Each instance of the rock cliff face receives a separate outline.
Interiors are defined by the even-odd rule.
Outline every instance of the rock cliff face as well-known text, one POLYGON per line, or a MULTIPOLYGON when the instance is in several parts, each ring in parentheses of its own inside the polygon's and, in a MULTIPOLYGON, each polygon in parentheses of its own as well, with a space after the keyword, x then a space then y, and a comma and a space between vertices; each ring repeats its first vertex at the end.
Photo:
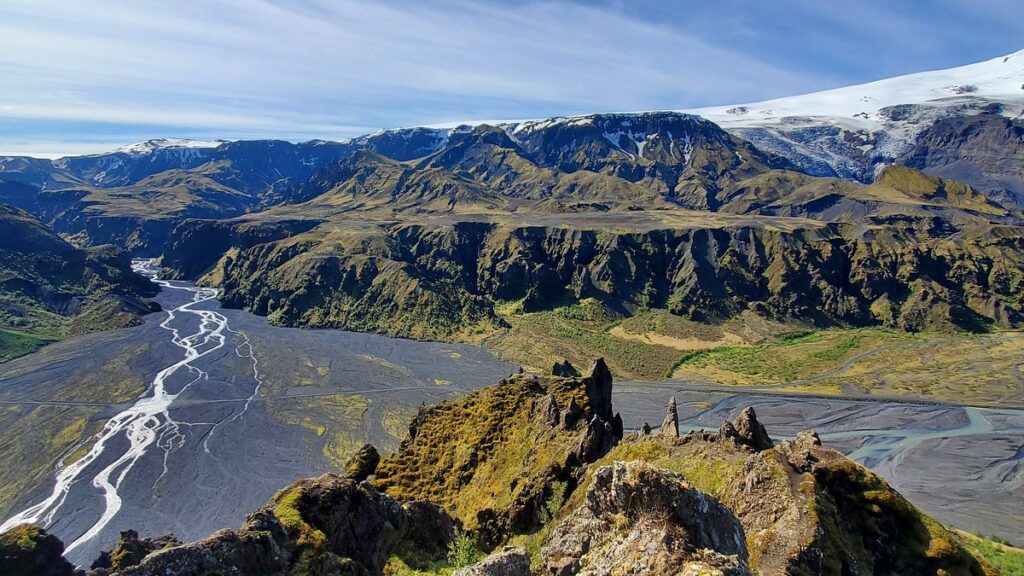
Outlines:
POLYGON ((899 159, 899 163, 939 176, 969 183, 1006 206, 1024 207, 1024 124, 1018 119, 1010 119, 999 114, 997 108, 988 113, 971 116, 957 116, 940 120, 919 134, 913 149, 899 159))
MULTIPOLYGON (((205 539, 182 545, 167 539, 145 540, 128 531, 115 551, 104 557, 116 566, 97 567, 90 576, 193 576, 342 575, 444 573, 467 566, 457 574, 502 576, 600 574, 830 575, 913 574, 943 576, 994 576, 997 572, 965 549, 958 536, 914 507, 876 475, 827 447, 811 431, 775 445, 750 408, 715 433, 698 431, 676 436, 639 431, 624 437, 610 402, 611 376, 599 360, 584 377, 518 375, 458 399, 420 410, 399 450, 377 462, 376 451, 366 446, 346 467, 346 475, 331 474, 299 481, 280 491, 237 530, 222 530, 205 539), (476 545, 495 552, 484 560, 476 545)), ((27 525, 0 536, 1 569, 70 576, 73 568, 60 558, 61 542, 27 525)))
POLYGON ((524 311, 541 310, 562 303, 591 297, 626 315, 639 308, 666 308, 676 315, 704 321, 721 321, 749 309, 776 318, 799 319, 819 325, 881 325, 912 330, 957 328, 977 331, 988 326, 1017 327, 1024 318, 1016 289, 1023 267, 1024 228, 991 226, 951 238, 923 238, 913 226, 874 227, 834 224, 793 230, 741 225, 718 228, 658 228, 639 231, 580 229, 565 227, 525 227, 469 222, 437 225, 376 225, 349 232, 317 229, 288 239, 229 251, 205 278, 222 289, 225 305, 246 309, 286 325, 344 328, 417 338, 450 339, 500 328, 493 301, 521 301, 524 311))

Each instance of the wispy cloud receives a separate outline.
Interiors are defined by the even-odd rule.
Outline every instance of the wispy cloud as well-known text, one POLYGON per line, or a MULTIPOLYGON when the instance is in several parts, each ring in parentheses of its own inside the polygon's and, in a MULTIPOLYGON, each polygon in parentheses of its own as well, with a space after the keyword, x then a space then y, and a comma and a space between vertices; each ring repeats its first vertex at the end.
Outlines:
MULTIPOLYGON (((115 141, 140 134, 151 136, 333 138, 351 136, 378 128, 480 118, 518 118, 597 111, 677 108, 768 98, 826 87, 846 78, 842 73, 814 62, 824 56, 798 58, 796 50, 764 50, 766 29, 730 10, 717 13, 702 2, 682 3, 666 14, 663 4, 630 3, 414 1, 342 0, 208 0, 201 2, 90 0, 5 0, 0 7, 0 128, 0 152, 41 149, 43 143, 115 141), (88 141, 61 129, 61 123, 89 124, 94 133, 88 141)), ((805 10, 818 22, 842 21, 842 13, 791 0, 792 10, 805 10)), ((762 23, 784 30, 785 21, 762 19, 762 23)))

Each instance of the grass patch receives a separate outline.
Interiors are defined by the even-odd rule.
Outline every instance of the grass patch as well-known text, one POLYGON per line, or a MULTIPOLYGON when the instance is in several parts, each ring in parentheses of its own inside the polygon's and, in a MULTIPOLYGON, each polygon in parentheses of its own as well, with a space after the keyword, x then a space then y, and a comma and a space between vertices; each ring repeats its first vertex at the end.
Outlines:
POLYGON ((741 385, 772 384, 787 382, 821 374, 840 367, 843 363, 859 354, 879 348, 890 342, 908 339, 913 337, 893 331, 878 329, 860 329, 856 330, 829 330, 817 332, 805 332, 783 336, 778 341, 765 343, 754 346, 725 346, 685 355, 677 360, 673 373, 698 375, 725 384, 741 385))
POLYGON ((0 329, 0 363, 8 361, 28 354, 46 345, 56 341, 58 339, 48 336, 10 330, 0 329))
POLYGON ((1004 576, 1024 576, 1024 549, 1013 547, 997 538, 990 538, 966 533, 962 533, 964 545, 976 555, 984 558, 1004 576))

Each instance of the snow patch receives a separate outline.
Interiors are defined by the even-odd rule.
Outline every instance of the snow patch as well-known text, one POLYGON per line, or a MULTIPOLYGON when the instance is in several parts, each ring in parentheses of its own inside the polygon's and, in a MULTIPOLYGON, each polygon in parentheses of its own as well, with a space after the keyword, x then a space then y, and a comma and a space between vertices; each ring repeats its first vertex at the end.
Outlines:
POLYGON ((226 140, 219 140, 205 141, 174 138, 157 138, 117 148, 113 151, 135 155, 151 153, 158 150, 169 149, 196 149, 215 148, 230 141, 226 140))

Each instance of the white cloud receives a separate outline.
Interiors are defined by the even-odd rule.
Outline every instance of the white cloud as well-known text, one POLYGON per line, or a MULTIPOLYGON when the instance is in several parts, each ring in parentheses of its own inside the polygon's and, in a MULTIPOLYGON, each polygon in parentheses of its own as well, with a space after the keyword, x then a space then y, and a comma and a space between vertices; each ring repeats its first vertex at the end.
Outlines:
POLYGON ((6 0, 0 8, 0 117, 190 127, 221 131, 229 138, 240 132, 277 136, 284 133, 341 137, 378 127, 436 122, 467 117, 520 117, 532 110, 563 112, 674 107, 741 97, 747 100, 810 86, 814 82, 753 58, 613 11, 560 2, 498 6, 457 2, 401 3, 351 0, 271 3, 259 0, 211 0, 204 2, 6 0))
POLYGON ((654 18, 641 2, 597 4, 561 0, 511 3, 458 0, 205 0, 201 2, 169 2, 162 0, 4 0, 0 5, 0 138, 0 148, 13 137, 25 140, 35 129, 37 141, 74 139, 84 127, 62 130, 61 123, 91 123, 93 129, 114 139, 114 134, 156 136, 341 138, 385 127, 431 124, 477 118, 518 118, 603 111, 682 108, 768 98, 831 87, 848 77, 821 64, 822 53, 850 65, 858 40, 893 36, 893 46, 927 34, 928 25, 896 14, 879 1, 826 3, 786 0, 777 8, 727 0, 722 5, 683 1, 661 9, 676 18, 654 18), (792 56, 796 35, 809 47, 805 60, 819 60, 816 68, 792 56), (786 58, 769 49, 771 43, 788 44, 786 58))

